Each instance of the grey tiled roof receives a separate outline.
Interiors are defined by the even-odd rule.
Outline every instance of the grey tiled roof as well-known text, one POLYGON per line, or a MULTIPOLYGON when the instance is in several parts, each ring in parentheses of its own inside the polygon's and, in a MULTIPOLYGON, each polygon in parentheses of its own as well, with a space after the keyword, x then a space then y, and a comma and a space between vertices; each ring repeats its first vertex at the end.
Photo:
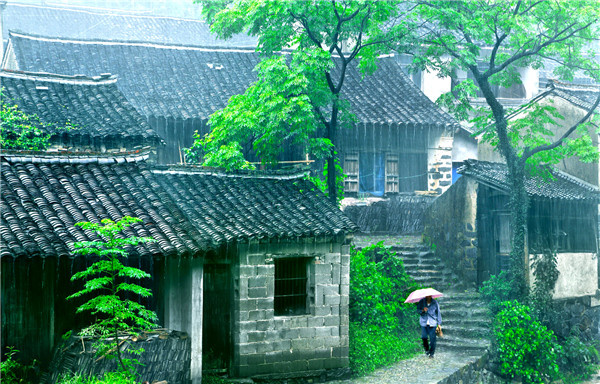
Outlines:
POLYGON ((121 138, 133 145, 148 145, 155 146, 160 143, 160 139, 146 121, 126 99, 116 85, 117 79, 112 76, 89 78, 9 71, 0 71, 0 84, 3 89, 3 95, 12 103, 16 104, 25 113, 39 116, 41 121, 51 125, 52 133, 73 138, 86 136, 92 140, 111 138, 121 138), (55 128, 64 126, 68 123, 75 128, 68 131, 56 131, 55 128))
POLYGON ((35 159, 3 155, 1 159, 1 173, 0 186, 2 191, 0 231, 1 257, 38 256, 42 257, 68 255, 73 251, 72 242, 94 239, 95 235, 74 227, 75 222, 86 221, 98 222, 105 218, 117 220, 126 215, 140 217, 144 224, 136 224, 124 233, 128 236, 150 236, 156 239, 157 243, 146 243, 132 251, 132 255, 149 256, 192 256, 231 242, 252 238, 292 238, 335 235, 355 230, 356 226, 302 175, 232 174, 198 170, 155 168, 134 158, 117 160, 108 158, 42 156, 35 159))
MULTIPOLYGON (((4 39, 8 36, 8 30, 16 30, 28 33, 51 36, 60 36, 65 38, 88 39, 98 38, 115 41, 128 41, 159 42, 171 44, 213 46, 238 46, 252 47, 256 46, 256 38, 241 34, 233 36, 230 40, 221 40, 211 33, 208 26, 205 22, 197 20, 129 13, 123 11, 92 9, 73 9, 57 6, 26 4, 20 4, 9 1, 4 11, 3 21, 4 39)), ((190 0, 189 7, 194 6, 190 0)))
MULTIPOLYGON (((19 68, 34 71, 42 70, 55 73, 95 75, 101 73, 113 73, 119 76, 119 87, 136 108, 147 116, 205 119, 215 111, 224 107, 231 96, 242 93, 256 78, 254 67, 260 58, 253 50, 206 48, 92 41, 78 41, 13 34, 11 38, 12 45, 19 68)), ((391 123, 424 126, 459 127, 458 123, 429 100, 404 74, 400 65, 394 57, 382 57, 379 62, 377 71, 371 76, 363 77, 355 66, 349 68, 342 94, 349 102, 360 123, 387 124, 391 123)))
POLYGON ((600 92, 600 86, 588 84, 588 85, 567 83, 554 80, 549 80, 548 87, 549 91, 579 107, 589 110, 596 100, 600 92))
MULTIPOLYGON (((553 170, 554 180, 545 180, 539 177, 530 177, 526 179, 525 184, 527 192, 531 197, 538 198, 570 200, 600 200, 600 189, 580 179, 557 170, 553 170)), ((474 178, 480 182, 503 191, 509 193, 510 189, 508 177, 508 169, 506 164, 492 162, 472 160, 466 160, 464 164, 458 171, 462 175, 474 178)))

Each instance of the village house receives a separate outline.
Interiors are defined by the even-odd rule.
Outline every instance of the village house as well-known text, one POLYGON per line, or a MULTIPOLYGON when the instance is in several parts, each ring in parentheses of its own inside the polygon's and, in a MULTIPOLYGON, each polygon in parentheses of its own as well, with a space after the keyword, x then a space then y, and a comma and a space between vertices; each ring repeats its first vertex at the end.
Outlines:
POLYGON ((48 126, 42 128, 51 135, 49 151, 120 152, 156 148, 164 144, 156 132, 148 125, 146 121, 126 99, 117 86, 117 77, 109 75, 89 77, 83 76, 72 76, 4 70, 0 72, 0 85, 2 89, 3 102, 9 105, 15 105, 26 114, 38 116, 42 122, 50 122, 48 126))
MULTIPOLYGON (((3 67, 68 74, 114 73, 120 77, 119 87, 133 105, 147 118, 149 123, 167 143, 163 154, 159 153, 159 163, 183 162, 182 149, 192 145, 195 130, 203 135, 209 132, 208 119, 213 112, 224 107, 231 96, 242 93, 257 78, 254 69, 259 60, 258 54, 252 49, 162 45, 125 42, 94 41, 35 36, 11 32, 3 67), (53 57, 65 57, 55 61, 53 57)), ((339 129, 338 136, 340 161, 348 177, 345 181, 345 191, 351 196, 375 196, 420 190, 442 193, 451 183, 453 133, 460 127, 452 117, 442 111, 423 95, 405 75, 399 62, 392 55, 380 58, 375 75, 363 77, 355 66, 349 69, 343 93, 357 119, 352 129, 339 129)), ((303 149, 288 148, 282 160, 305 160, 303 149)))
MULTIPOLYGON (((25 361, 35 358, 47 366, 53 349, 65 332, 82 326, 86 319, 75 315, 76 303, 64 299, 77 289, 70 281, 72 274, 90 263, 89 259, 73 256, 73 242, 95 239, 95 235, 73 226, 80 221, 99 222, 106 217, 116 221, 127 215, 141 218, 143 222, 125 231, 124 236, 150 236, 158 241, 131 248, 129 261, 154 276, 149 284, 155 295, 145 303, 158 313, 160 326, 189 334, 188 378, 199 383, 205 358, 234 377, 258 377, 267 378, 326 375, 330 372, 348 370, 349 243, 356 226, 318 191, 303 172, 240 173, 232 174, 213 169, 157 166, 148 162, 149 151, 92 153, 59 151, 55 153, 3 152, 1 157, 1 250, 2 273, 2 347, 16 346, 25 361)), ((59 99, 62 107, 78 111, 84 117, 70 116, 73 121, 82 121, 89 111, 59 98, 60 88, 50 85, 57 78, 9 73, 3 76, 8 82, 23 81, 12 95, 16 100, 20 94, 48 106, 59 99)), ((96 88, 106 86, 89 80, 60 77, 61 82, 78 83, 81 94, 99 94, 96 88)), ((106 115, 121 100, 98 97, 95 109, 106 108, 106 115)), ((39 116, 48 120, 52 114, 39 116)), ((165 370, 154 374, 170 374, 165 370)))
MULTIPOLYGON (((598 201, 600 197, 600 188, 559 170, 554 170, 552 174, 555 180, 545 180, 540 177, 529 177, 526 182, 526 188, 530 198, 527 233, 527 252, 530 262, 538 255, 546 251, 556 251, 559 274, 553 297, 564 307, 559 313, 570 318, 566 319, 567 324, 580 326, 581 334, 589 338, 598 338, 598 323, 600 319, 600 290, 598 248, 598 201), (576 307, 582 310, 571 310, 576 307)), ((424 238, 436 246, 436 253, 459 277, 463 285, 477 287, 494 275, 508 269, 511 240, 508 173, 506 164, 483 161, 467 160, 460 170, 462 177, 427 209, 424 238)), ((568 336, 570 329, 565 328, 562 336, 568 336)))

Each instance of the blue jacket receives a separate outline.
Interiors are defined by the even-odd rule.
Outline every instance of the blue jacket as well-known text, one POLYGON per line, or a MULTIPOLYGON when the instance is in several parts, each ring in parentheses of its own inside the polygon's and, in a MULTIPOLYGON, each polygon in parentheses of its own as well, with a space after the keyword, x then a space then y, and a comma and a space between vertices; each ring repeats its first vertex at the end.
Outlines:
POLYGON ((434 298, 428 306, 427 303, 426 298, 424 298, 418 302, 417 307, 418 312, 420 315, 420 324, 422 327, 427 326, 428 318, 430 321, 430 326, 434 327, 442 324, 442 319, 440 310, 438 302, 434 298), (428 307, 428 311, 426 312, 422 312, 424 307, 428 307))

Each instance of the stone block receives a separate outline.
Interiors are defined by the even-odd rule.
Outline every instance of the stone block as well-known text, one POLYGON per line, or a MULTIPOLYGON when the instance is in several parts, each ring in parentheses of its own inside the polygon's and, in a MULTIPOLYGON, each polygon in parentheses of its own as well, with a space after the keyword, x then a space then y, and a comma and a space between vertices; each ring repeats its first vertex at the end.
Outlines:
POLYGON ((292 350, 297 351, 303 350, 312 349, 314 345, 314 340, 308 339, 292 339, 291 342, 291 346, 292 350))
POLYGON ((315 370, 324 369, 324 363, 323 359, 311 359, 313 360, 308 360, 308 370, 315 370))
POLYGON ((256 298, 256 299, 260 298, 264 298, 268 297, 267 294, 267 289, 265 285, 264 287, 262 287, 248 288, 248 298, 252 299, 256 298))
POLYGON ((253 343, 266 341, 266 336, 264 332, 258 331, 247 332, 248 340, 248 342, 253 343))
POLYGON ((348 337, 349 335, 349 326, 343 325, 344 326, 340 326, 340 336, 344 337, 348 337))
POLYGON ((256 331, 256 322, 254 321, 249 321, 245 322, 240 322, 239 325, 240 332, 249 332, 256 331))
POLYGON ((291 328, 303 328, 308 326, 308 321, 309 317, 307 316, 294 316, 289 319, 289 324, 287 325, 291 328))
POLYGON ((251 365, 265 364, 265 355, 263 354, 250 354, 252 355, 247 355, 245 356, 248 363, 246 364, 251 365))
POLYGON ((310 327, 319 327, 324 325, 324 317, 320 316, 318 317, 314 316, 316 317, 309 317, 307 320, 307 326, 310 327))
POLYGON ((300 329, 296 328, 291 328, 293 329, 282 329, 280 332, 280 339, 287 340, 294 340, 299 339, 300 335, 300 329))
POLYGON ((340 264, 341 260, 341 255, 338 253, 326 253, 324 257, 324 261, 325 263, 334 264, 340 264))
POLYGON ((307 360, 298 360, 291 362, 291 366, 290 370, 295 372, 306 371, 308 367, 307 360))
POLYGON ((245 355, 256 354, 257 352, 257 348, 256 350, 257 344, 255 343, 241 343, 243 344, 239 344, 239 351, 240 355, 245 355))
POLYGON ((262 343, 258 343, 256 347, 257 349, 257 353, 265 353, 272 352, 273 350, 273 344, 269 342, 266 342, 262 343))
POLYGON ((271 311, 274 307, 274 299, 271 297, 269 297, 269 298, 257 300, 257 304, 256 309, 262 309, 267 310, 271 309, 271 311))
POLYGON ((274 341, 272 342, 273 346, 273 349, 275 352, 280 351, 289 351, 291 348, 291 341, 289 340, 277 340, 279 341, 274 341))
POLYGON ((254 265, 256 266, 265 264, 265 255, 263 254, 251 254, 247 256, 248 264, 250 265, 254 265))
POLYGON ((316 306, 315 309, 315 316, 328 316, 332 314, 330 306, 316 306))
MULTIPOLYGON (((333 316, 339 316, 340 314, 340 305, 336 305, 334 306, 330 306, 329 310, 329 314, 333 316)), ((344 307, 347 308, 349 307, 344 307)), ((343 310, 343 307, 342 308, 343 310)))
POLYGON ((332 267, 332 279, 331 284, 335 284, 338 285, 341 283, 341 265, 337 264, 333 264, 332 267))
POLYGON ((256 321, 256 327, 257 331, 261 331, 264 332, 271 328, 272 326, 271 322, 268 320, 258 320, 260 321, 256 321))
POLYGON ((343 263, 345 259, 347 257, 349 262, 349 257, 351 246, 349 245, 344 245, 341 247, 342 261, 343 263))
POLYGON ((314 328, 310 328, 306 327, 308 328, 301 328, 300 331, 300 338, 314 338, 316 334, 316 329, 314 328))
POLYGON ((256 269, 256 274, 260 276, 265 276, 269 277, 274 276, 274 265, 258 265, 256 269))
POLYGON ((242 311, 249 311, 256 310, 258 307, 258 300, 254 299, 241 299, 239 302, 239 310, 242 311))
POLYGON ((323 318, 323 325, 326 326, 330 327, 331 326, 339 326, 340 318, 337 316, 327 316, 323 318))
POLYGON ((325 369, 331 369, 338 368, 344 366, 344 361, 342 358, 338 358, 332 357, 333 358, 325 359, 323 360, 323 364, 325 369))
POLYGON ((239 270, 240 276, 246 276, 244 277, 253 276, 256 274, 256 268, 253 266, 246 265, 242 265, 241 267, 240 265, 240 272, 239 270))
POLYGON ((317 327, 319 328, 314 328, 316 335, 317 338, 323 338, 331 336, 331 332, 330 328, 332 327, 317 327))
POLYGON ((258 275, 259 276, 252 277, 247 279, 247 284, 248 288, 265 287, 266 287, 267 283, 267 277, 258 275))
POLYGON ((283 361, 282 356, 282 352, 280 351, 274 350, 274 351, 263 354, 265 361, 266 364, 271 364, 283 361))
POLYGON ((325 298, 325 305, 340 305, 341 300, 340 299, 340 295, 326 295, 325 298))
POLYGON ((331 265, 329 264, 315 264, 315 273, 317 276, 318 279, 319 275, 326 275, 330 280, 331 274, 331 265))
POLYGON ((254 321, 258 320, 262 320, 266 319, 266 311, 264 310, 256 310, 252 311, 249 311, 248 314, 248 320, 254 321))

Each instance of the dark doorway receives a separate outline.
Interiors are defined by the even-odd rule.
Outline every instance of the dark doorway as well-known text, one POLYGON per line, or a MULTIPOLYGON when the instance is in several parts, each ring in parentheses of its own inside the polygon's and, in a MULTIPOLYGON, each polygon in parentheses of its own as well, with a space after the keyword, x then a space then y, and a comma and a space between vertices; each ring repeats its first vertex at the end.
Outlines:
POLYGON ((230 266, 227 264, 204 264, 204 279, 203 284, 204 288, 203 299, 203 371, 226 371, 230 368, 231 350, 231 283, 230 266))

